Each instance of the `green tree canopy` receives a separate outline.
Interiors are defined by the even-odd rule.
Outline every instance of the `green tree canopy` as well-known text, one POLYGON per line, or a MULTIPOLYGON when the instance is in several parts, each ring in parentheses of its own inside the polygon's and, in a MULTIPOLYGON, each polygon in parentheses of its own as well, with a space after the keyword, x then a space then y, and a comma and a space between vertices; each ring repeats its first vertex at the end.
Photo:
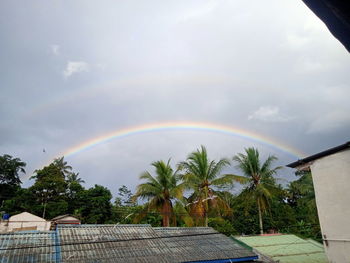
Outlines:
POLYGON ((19 175, 21 173, 25 173, 25 169, 26 163, 22 161, 18 158, 14 158, 10 155, 6 154, 0 157, 0 206, 4 200, 11 199, 14 195, 16 191, 20 186, 21 182, 19 175))
POLYGON ((62 156, 62 157, 54 159, 53 164, 61 171, 64 176, 67 176, 71 174, 72 168, 72 167, 68 165, 68 163, 64 160, 64 156, 62 156))
POLYGON ((18 186, 22 183, 19 177, 19 173, 25 173, 25 169, 26 163, 21 161, 19 158, 14 158, 10 155, 4 154, 6 155, 0 156, 0 184, 5 184, 9 185, 18 186))
POLYGON ((84 201, 78 213, 80 214, 84 223, 95 224, 100 224, 108 222, 111 218, 112 212, 112 205, 110 201, 112 199, 112 195, 109 189, 100 185, 95 185, 95 186, 84 191, 80 193, 80 198, 84 201))
POLYGON ((79 173, 76 173, 72 172, 66 176, 66 184, 67 182, 66 191, 66 199, 68 203, 68 207, 67 212, 69 214, 74 214, 82 205, 84 201, 82 198, 82 192, 85 190, 82 184, 85 181, 80 178, 79 177, 79 173))
POLYGON ((274 192, 278 190, 276 186, 274 177, 272 176, 283 167, 278 167, 272 168, 272 163, 278 159, 274 156, 269 156, 262 164, 261 162, 258 149, 253 148, 245 148, 245 154, 240 153, 234 156, 233 159, 237 164, 237 168, 242 172, 244 177, 246 177, 242 181, 246 186, 242 194, 248 199, 252 199, 256 202, 258 209, 260 232, 263 235, 263 228, 262 213, 268 209, 269 205, 269 201, 273 195, 274 192))
POLYGON ((50 165, 43 168, 35 171, 37 173, 30 178, 35 179, 35 183, 29 188, 34 194, 42 207, 42 217, 45 218, 47 213, 48 218, 51 218, 60 214, 64 211, 64 207, 66 208, 67 205, 65 201, 65 197, 67 184, 65 180, 65 177, 60 168, 55 163, 51 163, 50 165), (60 202, 58 206, 57 202, 60 202))
POLYGON ((163 226, 166 227, 170 225, 170 216, 173 215, 173 205, 172 201, 182 198, 183 189, 181 185, 178 184, 178 178, 177 171, 174 172, 170 165, 170 159, 168 162, 160 161, 153 162, 151 165, 155 167, 156 175, 154 178, 148 171, 144 172, 139 178, 147 182, 138 185, 136 194, 135 195, 136 198, 147 199, 148 201, 146 208, 149 211, 157 211, 161 213, 163 221, 163 226))
POLYGON ((181 162, 179 166, 184 172, 182 177, 185 183, 187 189, 193 190, 193 193, 189 199, 190 213, 198 218, 204 218, 204 226, 208 226, 208 215, 210 207, 222 207, 226 212, 229 208, 228 206, 221 197, 215 194, 215 189, 212 187, 218 187, 233 183, 236 176, 229 174, 221 175, 223 168, 230 164, 227 159, 220 159, 219 161, 209 160, 206 148, 202 145, 201 148, 190 154, 185 162, 181 162))
POLYGON ((118 192, 117 196, 115 200, 115 205, 120 207, 127 206, 133 206, 135 202, 134 203, 132 199, 133 195, 131 191, 132 190, 129 190, 127 186, 123 185, 118 189, 118 192))

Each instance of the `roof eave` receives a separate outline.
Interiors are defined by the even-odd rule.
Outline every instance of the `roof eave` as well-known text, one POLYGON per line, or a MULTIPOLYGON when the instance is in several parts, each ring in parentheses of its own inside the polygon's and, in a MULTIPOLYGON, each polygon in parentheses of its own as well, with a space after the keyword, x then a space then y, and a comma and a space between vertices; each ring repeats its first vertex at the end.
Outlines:
POLYGON ((317 159, 333 154, 347 149, 350 148, 350 141, 347 142, 343 144, 329 149, 324 151, 305 158, 289 164, 288 163, 287 167, 294 168, 302 169, 306 168, 310 166, 311 162, 317 159))

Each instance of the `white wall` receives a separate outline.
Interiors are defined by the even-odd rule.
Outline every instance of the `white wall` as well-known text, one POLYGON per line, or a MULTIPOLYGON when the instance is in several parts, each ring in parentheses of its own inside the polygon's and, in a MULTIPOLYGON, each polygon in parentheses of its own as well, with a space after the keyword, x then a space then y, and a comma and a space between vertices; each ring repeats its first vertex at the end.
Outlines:
POLYGON ((42 231, 46 231, 50 229, 51 222, 46 220, 42 218, 26 212, 24 212, 17 215, 11 216, 8 222, 8 230, 9 232, 14 231, 18 231, 18 229, 23 228, 36 228, 36 230, 42 231))
POLYGON ((317 160, 310 166, 314 184, 318 212, 323 238, 328 241, 324 241, 325 249, 330 263, 350 263, 350 150, 345 150, 322 158, 317 160))

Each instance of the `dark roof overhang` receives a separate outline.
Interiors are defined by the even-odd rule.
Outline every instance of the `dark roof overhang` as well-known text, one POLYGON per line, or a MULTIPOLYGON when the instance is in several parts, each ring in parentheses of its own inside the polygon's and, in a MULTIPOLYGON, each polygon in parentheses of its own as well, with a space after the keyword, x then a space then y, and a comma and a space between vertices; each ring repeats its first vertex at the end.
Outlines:
POLYGON ((320 158, 336 153, 340 151, 346 150, 346 149, 350 148, 350 141, 347 142, 341 145, 335 147, 313 155, 289 164, 288 163, 287 167, 294 168, 305 165, 308 163, 320 158))
POLYGON ((303 0, 304 3, 323 21, 328 28, 331 33, 343 44, 346 49, 350 52, 350 2, 346 0, 303 0))

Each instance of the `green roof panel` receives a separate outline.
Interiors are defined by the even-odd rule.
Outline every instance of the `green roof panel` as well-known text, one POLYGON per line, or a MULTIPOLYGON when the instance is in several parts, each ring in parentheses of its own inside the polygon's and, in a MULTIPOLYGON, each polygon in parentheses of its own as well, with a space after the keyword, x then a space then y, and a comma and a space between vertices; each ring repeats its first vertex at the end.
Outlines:
POLYGON ((236 237, 239 240, 243 242, 252 247, 261 253, 270 257, 274 260, 278 260, 282 263, 327 263, 328 261, 323 248, 323 245, 316 242, 312 240, 305 240, 294 235, 266 235, 264 236, 258 236, 236 237))

